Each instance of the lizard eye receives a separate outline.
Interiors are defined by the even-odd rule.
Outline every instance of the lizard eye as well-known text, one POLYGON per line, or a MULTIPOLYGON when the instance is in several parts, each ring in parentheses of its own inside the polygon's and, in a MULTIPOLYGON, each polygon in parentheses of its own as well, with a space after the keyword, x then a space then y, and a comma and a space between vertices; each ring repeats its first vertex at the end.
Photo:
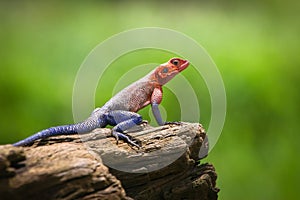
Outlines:
POLYGON ((168 68, 163 68, 162 73, 168 73, 169 69, 168 71, 168 68))
POLYGON ((179 64, 179 61, 176 59, 174 60, 173 60, 170 62, 176 66, 179 64))

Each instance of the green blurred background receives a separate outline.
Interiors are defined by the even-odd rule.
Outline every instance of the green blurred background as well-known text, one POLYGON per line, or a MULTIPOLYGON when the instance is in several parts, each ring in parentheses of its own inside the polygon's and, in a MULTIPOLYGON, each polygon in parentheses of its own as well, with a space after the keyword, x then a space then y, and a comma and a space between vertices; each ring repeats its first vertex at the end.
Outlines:
MULTIPOLYGON (((145 2, 133 1, 128 2, 118 1, 57 1, 47 2, 26 1, 0 2, 0 52, 0 96, 0 144, 15 142, 41 129, 55 125, 72 123, 72 91, 77 71, 86 56, 97 44, 111 36, 122 31, 138 27, 155 26, 174 29, 186 34, 194 39, 206 49, 217 65, 223 78, 226 89, 228 105, 225 126, 217 144, 205 162, 213 162, 218 174, 217 186, 221 189, 219 195, 221 199, 294 199, 299 195, 300 167, 299 156, 299 136, 298 132, 300 95, 299 90, 300 80, 299 72, 300 19, 299 4, 295 1, 270 0, 245 2, 232 0, 227 2, 219 1, 204 2, 158 1, 145 2)), ((99 86, 96 97, 97 106, 100 106, 111 97, 114 86, 123 73, 132 66, 153 62, 164 62, 173 54, 156 50, 144 50, 123 56, 112 64, 123 68, 112 67, 99 86)), ((192 84, 200 100, 201 114, 201 123, 208 128, 210 116, 210 100, 208 91, 203 81, 196 77, 191 67, 183 73, 192 84), (195 81, 202 81, 203 84, 194 85, 195 81)), ((173 110, 168 115, 168 120, 177 120, 180 114, 175 107, 179 106, 173 93, 167 90, 162 104, 166 111, 173 110)), ((148 109, 141 112, 148 120, 148 109)))

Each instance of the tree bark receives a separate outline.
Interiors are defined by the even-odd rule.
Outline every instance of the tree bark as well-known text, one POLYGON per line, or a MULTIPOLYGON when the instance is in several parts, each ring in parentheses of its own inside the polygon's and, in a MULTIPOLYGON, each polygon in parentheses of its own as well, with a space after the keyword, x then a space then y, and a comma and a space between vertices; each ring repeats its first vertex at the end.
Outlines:
POLYGON ((1 199, 107 199, 217 199, 217 194, 219 190, 216 186, 217 175, 213 166, 209 164, 199 164, 199 159, 206 156, 208 149, 208 144, 203 127, 196 123, 183 123, 179 124, 172 124, 154 128, 144 124, 129 131, 128 135, 134 138, 141 148, 133 147, 121 141, 117 145, 114 138, 110 137, 111 130, 107 128, 95 130, 89 133, 81 134, 56 136, 36 141, 33 145, 26 147, 14 147, 10 145, 0 145, 0 195, 1 199))

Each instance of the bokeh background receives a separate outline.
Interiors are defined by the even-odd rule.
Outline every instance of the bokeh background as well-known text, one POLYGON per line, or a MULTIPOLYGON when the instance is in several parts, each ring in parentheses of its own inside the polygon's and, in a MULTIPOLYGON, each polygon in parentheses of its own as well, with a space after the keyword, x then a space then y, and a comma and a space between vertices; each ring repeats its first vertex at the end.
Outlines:
MULTIPOLYGON (((98 44, 112 35, 128 29, 150 26, 155 26, 174 29, 191 37, 205 48, 218 66, 226 88, 228 105, 226 122, 218 143, 204 161, 213 163, 218 173, 217 185, 221 190, 219 194, 220 199, 295 199, 299 196, 300 174, 299 147, 300 75, 300 60, 299 51, 300 21, 299 2, 290 0, 238 1, 198 1, 151 1, 147 2, 131 1, 53 1, 49 2, 25 1, 1 1, 0 6, 0 96, 0 144, 13 143, 39 130, 55 125, 72 123, 72 91, 77 71, 87 54, 98 44)), ((96 97, 97 106, 100 106, 111 97, 114 86, 120 77, 133 66, 148 63, 162 63, 174 55, 169 52, 154 50, 143 50, 125 55, 114 62, 99 85, 96 97)), ((183 73, 192 84, 200 101, 201 113, 201 123, 208 128, 210 116, 210 97, 204 82, 192 68, 183 73)), ((168 120, 176 120, 180 115, 176 98, 172 92, 166 89, 162 105, 168 113, 168 120)), ((148 120, 148 109, 141 112, 148 120)))

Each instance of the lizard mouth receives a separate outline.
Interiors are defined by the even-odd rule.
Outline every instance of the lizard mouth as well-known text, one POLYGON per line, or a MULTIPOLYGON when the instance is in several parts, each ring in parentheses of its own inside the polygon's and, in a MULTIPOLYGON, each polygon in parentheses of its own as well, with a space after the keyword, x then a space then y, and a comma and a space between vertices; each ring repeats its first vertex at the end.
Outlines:
POLYGON ((189 61, 188 60, 184 60, 184 63, 180 66, 178 70, 180 71, 178 72, 180 72, 187 68, 189 64, 189 61))

